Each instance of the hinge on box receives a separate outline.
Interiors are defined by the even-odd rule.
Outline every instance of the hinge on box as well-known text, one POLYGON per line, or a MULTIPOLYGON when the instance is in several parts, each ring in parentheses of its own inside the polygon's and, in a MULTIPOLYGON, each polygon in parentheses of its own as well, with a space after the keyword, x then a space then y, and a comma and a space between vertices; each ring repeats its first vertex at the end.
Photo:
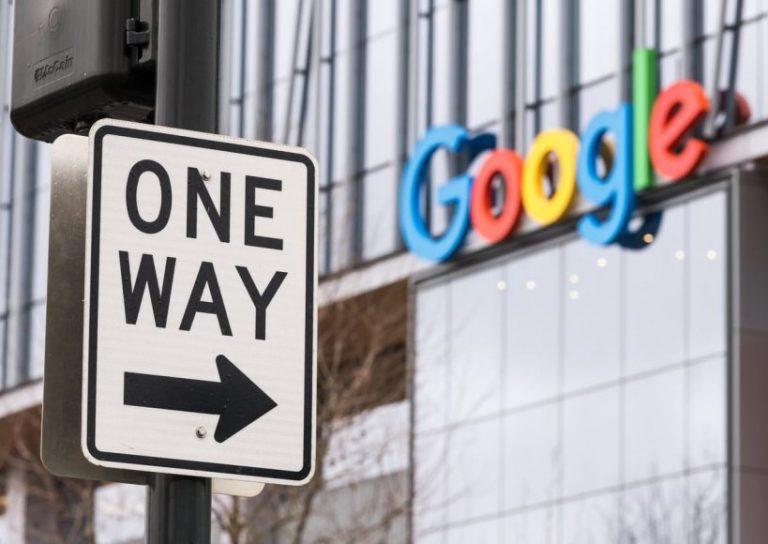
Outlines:
POLYGON ((151 29, 149 24, 138 20, 132 17, 126 20, 126 45, 130 48, 132 64, 136 65, 148 61, 147 57, 152 55, 147 55, 151 41, 151 29))

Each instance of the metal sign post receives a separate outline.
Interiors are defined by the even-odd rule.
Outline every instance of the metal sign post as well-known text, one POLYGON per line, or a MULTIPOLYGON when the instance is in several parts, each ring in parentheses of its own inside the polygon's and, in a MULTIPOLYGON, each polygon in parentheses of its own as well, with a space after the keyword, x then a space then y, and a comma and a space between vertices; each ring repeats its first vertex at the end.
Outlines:
MULTIPOLYGON (((157 0, 156 24, 157 63, 156 126, 105 118, 92 125, 88 137, 64 136, 54 143, 48 322, 42 456, 47 468, 62 476, 148 484, 146 537, 150 544, 211 543, 211 492, 255 496, 265 484, 304 485, 314 472, 316 411, 317 275, 317 163, 303 148, 243 140, 216 134, 220 0, 157 0), (62 283, 78 285, 59 295, 62 283)), ((148 21, 133 21, 133 28, 146 27, 148 21)))
MULTIPOLYGON (((158 49, 155 124, 215 133, 217 128, 218 66, 220 11, 220 0, 159 0, 158 19, 158 49)), ((209 544, 211 535, 211 479, 165 474, 155 474, 148 489, 147 504, 147 539, 149 544, 170 544, 176 542, 209 544)))

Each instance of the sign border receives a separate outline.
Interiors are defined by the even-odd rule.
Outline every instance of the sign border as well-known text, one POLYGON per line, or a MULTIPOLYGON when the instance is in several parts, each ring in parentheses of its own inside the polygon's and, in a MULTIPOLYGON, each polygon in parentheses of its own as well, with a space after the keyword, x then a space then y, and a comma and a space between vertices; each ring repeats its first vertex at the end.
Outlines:
POLYGON ((130 126, 126 123, 113 124, 107 122, 95 126, 91 136, 93 157, 90 193, 90 233, 89 264, 90 272, 86 286, 88 315, 87 347, 88 355, 86 372, 87 400, 85 453, 96 461, 102 461, 137 467, 174 469, 185 473, 200 472, 288 481, 298 483, 308 480, 313 471, 315 413, 314 402, 315 367, 314 363, 315 221, 316 175, 315 163, 309 155, 273 147, 259 147, 238 143, 235 139, 217 135, 211 139, 205 139, 192 132, 159 127, 157 131, 130 126), (297 471, 251 467, 203 461, 197 461, 102 451, 96 447, 95 436, 99 274, 102 162, 102 150, 104 137, 113 135, 249 155, 303 163, 307 170, 307 251, 306 266, 304 419, 302 468, 297 471))

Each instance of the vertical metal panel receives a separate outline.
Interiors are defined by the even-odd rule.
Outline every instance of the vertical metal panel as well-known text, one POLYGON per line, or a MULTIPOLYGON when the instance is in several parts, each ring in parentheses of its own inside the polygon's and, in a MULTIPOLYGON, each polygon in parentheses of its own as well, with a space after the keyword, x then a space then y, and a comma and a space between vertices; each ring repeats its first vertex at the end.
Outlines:
MULTIPOLYGON (((394 148, 395 152, 395 182, 398 187, 409 151, 409 121, 411 108, 416 102, 409 102, 412 71, 411 55, 416 42, 411 42, 412 30, 412 11, 409 7, 409 0, 398 0, 397 49, 397 57, 396 66, 397 73, 396 124, 394 148)), ((399 231, 398 221, 394 221, 395 229, 396 250, 404 247, 399 231)), ((396 209, 391 213, 397 213, 396 209)))
POLYGON ((255 139, 272 140, 274 93, 272 82, 274 78, 275 36, 276 11, 275 0, 264 0, 256 4, 257 25, 253 31, 257 34, 256 55, 254 61, 256 76, 256 100, 255 139))
POLYGON ((4 296, 2 311, 4 318, 2 323, 3 331, 2 359, 3 375, 2 388, 12 387, 18 373, 15 362, 15 343, 12 339, 13 328, 11 320, 12 310, 12 299, 14 271, 13 266, 14 260, 12 250, 14 242, 14 207, 15 193, 14 174, 16 167, 16 141, 21 139, 10 126, 10 122, 6 122, 4 131, 8 136, 7 146, 3 146, 3 163, 9 166, 3 172, 4 193, 8 196, 5 204, 8 215, 7 230, 3 235, 8 249, 5 262, 0 263, 4 270, 4 296))
POLYGON ((765 361, 768 356, 768 321, 765 310, 768 299, 764 270, 768 267, 768 252, 764 243, 768 227, 768 217, 764 211, 768 203, 768 192, 764 183, 768 172, 760 165, 753 171, 737 170, 732 188, 731 204, 730 271, 731 275, 730 302, 731 322, 730 393, 728 474, 729 478, 729 542, 748 543, 762 543, 765 539, 767 523, 763 508, 755 508, 756 503, 762 505, 768 489, 766 445, 765 435, 762 431, 768 412, 768 398, 765 394, 768 372, 765 361))
POLYGON ((515 71, 516 79, 514 95, 516 107, 515 108, 515 143, 519 152, 523 153, 527 150, 525 149, 526 119, 525 115, 526 71, 526 36, 527 28, 526 21, 529 0, 518 0, 517 5, 515 27, 516 41, 515 56, 516 62, 515 71))
MULTIPOLYGON (((533 44, 534 51, 526 52, 526 58, 529 53, 532 57, 533 71, 533 96, 525 96, 526 104, 536 104, 533 108, 533 114, 532 127, 534 134, 538 133, 541 129, 541 108, 539 102, 542 98, 543 76, 543 34, 544 30, 543 21, 543 0, 532 0, 534 5, 530 6, 534 13, 534 26, 532 30, 534 35, 533 44)), ((564 42, 565 37, 562 33, 562 24, 568 16, 560 10, 560 18, 557 22, 558 33, 561 35, 561 49, 564 42)), ((555 97, 558 107, 562 105, 561 97, 557 96, 555 97)), ((563 79, 561 76, 558 85, 560 88, 563 84, 563 79)), ((558 58, 563 59, 561 52, 558 52, 558 58)), ((559 112, 559 117, 563 118, 563 113, 559 112)), ((562 66, 559 75, 562 76, 562 66)))
POLYGON ((715 56, 713 62, 713 66, 711 86, 709 90, 709 94, 712 106, 707 119, 706 134, 712 136, 715 132, 715 121, 718 115, 721 105, 720 98, 720 75, 722 68, 722 64, 724 37, 726 30, 726 0, 720 0, 719 13, 719 21, 717 34, 715 40, 715 56))
POLYGON ((633 4, 634 14, 634 37, 633 42, 636 47, 647 47, 648 42, 648 38, 647 34, 648 30, 648 24, 646 19, 647 15, 647 3, 654 0, 634 0, 633 4))
POLYGON ((346 163, 347 179, 349 183, 348 206, 352 220, 349 225, 349 253, 351 260, 344 265, 358 262, 362 259, 363 219, 362 207, 364 200, 361 171, 364 163, 365 136, 364 129, 365 110, 366 56, 365 42, 367 34, 367 0, 349 2, 350 15, 349 20, 349 62, 347 78, 349 106, 346 119, 348 139, 347 144, 346 163))
POLYGON ((449 118, 452 123, 466 124, 467 108, 467 82, 468 44, 468 7, 467 0, 450 0, 449 7, 449 31, 450 57, 448 80, 448 88, 449 118))
POLYGON ((725 126, 726 130, 733 128, 735 123, 736 89, 735 89, 739 59, 741 30, 744 4, 744 0, 735 0, 735 26, 733 27, 732 34, 728 79, 726 98, 726 122, 725 126))
POLYGON ((15 385, 27 379, 29 374, 30 329, 29 308, 32 287, 31 270, 33 256, 34 198, 34 182, 36 174, 36 155, 37 149, 35 141, 19 138, 12 180, 14 187, 12 206, 9 270, 10 270, 8 300, 8 324, 6 361, 9 381, 6 385, 15 385))
POLYGON ((322 124, 323 116, 321 112, 324 107, 323 100, 323 90, 321 69, 323 64, 323 54, 322 49, 324 34, 326 30, 323 25, 324 18, 325 0, 314 0, 314 14, 312 22, 313 27, 312 36, 312 49, 309 61, 310 69, 314 76, 312 80, 312 100, 315 102, 311 109, 315 117, 311 125, 314 129, 314 133, 312 137, 314 144, 314 151, 316 155, 322 161, 320 153, 323 148, 322 142, 323 128, 322 124))
MULTIPOLYGON (((336 64, 335 58, 337 31, 337 0, 322 0, 328 3, 329 9, 329 42, 328 51, 322 53, 328 57, 324 60, 328 63, 328 85, 326 91, 327 101, 325 105, 327 109, 327 123, 323 131, 323 136, 326 143, 326 154, 324 158, 325 164, 323 170, 327 185, 330 187, 333 181, 334 161, 335 106, 336 64)), ((332 270, 332 260, 334 256, 334 247, 333 242, 335 234, 333 227, 334 198, 333 191, 329 189, 326 193, 327 197, 326 208, 326 225, 324 246, 322 250, 325 255, 325 261, 328 271, 332 270)))
POLYGON ((397 72, 396 120, 396 126, 394 147, 395 151, 396 171, 398 175, 402 172, 402 168, 407 158, 409 147, 408 135, 409 131, 409 108, 416 103, 410 100, 410 93, 412 85, 411 71, 413 63, 411 56, 411 43, 416 44, 412 40, 412 9, 410 9, 408 0, 398 0, 397 15, 398 25, 396 30, 397 52, 396 68, 397 72))
POLYGON ((406 143, 407 150, 413 148, 419 136, 420 125, 419 121, 422 117, 422 105, 419 100, 420 90, 419 86, 421 69, 419 61, 420 55, 420 12, 418 2, 404 0, 408 7, 409 25, 408 30, 410 43, 412 44, 408 60, 408 92, 407 101, 409 110, 406 143))
POLYGON ((512 113, 516 108, 516 103, 517 90, 516 86, 517 66, 516 46, 517 32, 517 20, 516 5, 520 5, 521 12, 523 2, 517 2, 513 0, 504 0, 503 7, 502 54, 501 101, 502 110, 500 116, 501 124, 499 137, 501 147, 514 148, 515 144, 515 121, 520 122, 522 118, 521 110, 517 110, 513 119, 512 113))
MULTIPOLYGON (((561 35, 560 74, 560 94, 558 107, 560 114, 560 122, 562 127, 574 129, 578 129, 578 102, 577 97, 573 91, 578 80, 579 69, 579 36, 580 28, 579 3, 571 0, 560 0, 560 17, 558 21, 561 35)), ((608 25, 617 23, 609 21, 608 25)), ((541 27, 541 32, 547 31, 541 27)))
POLYGON ((619 82, 619 97, 621 101, 631 102, 632 96, 632 81, 631 77, 632 53, 635 46, 642 47, 642 29, 636 33, 635 19, 636 13, 635 4, 642 6, 645 0, 620 0, 619 10, 620 24, 618 56, 619 82))
POLYGON ((261 34, 258 27, 259 17, 259 11, 264 2, 246 2, 241 22, 243 29, 241 73, 242 107, 242 137, 249 139, 254 139, 258 103, 257 96, 258 80, 258 67, 259 57, 258 44, 261 34))
POLYGON ((285 143, 291 143, 290 138, 291 127, 293 119, 293 112, 296 80, 299 76, 299 65, 302 24, 303 19, 305 15, 303 10, 307 9, 306 0, 298 0, 298 6, 293 36, 293 44, 287 101, 287 106, 284 119, 282 141, 285 143))
MULTIPOLYGON (((3 220, 0 224, 0 246, 7 251, 1 254, 4 258, 0 262, 0 313, 3 317, 0 324, 0 390, 9 385, 8 350, 9 322, 8 317, 11 270, 10 249, 12 230, 12 204, 14 157, 14 147, 16 135, 8 117, 10 97, 10 78, 6 78, 0 85, 0 104, 2 108, 2 115, 0 127, 0 209, 2 209, 3 220)), ((0 44, 5 45, 0 56, 0 73, 5 74, 9 73, 11 58, 13 7, 12 2, 1 2, 0 7, 0 44)))
POLYGON ((0 2, 0 42, 4 47, 0 56, 0 74, 6 76, 0 86, 0 103, 3 107, 3 112, 2 123, 9 123, 8 112, 9 112, 10 92, 11 78, 7 77, 11 72, 11 58, 13 34, 12 30, 13 26, 13 5, 11 1, 0 2))
POLYGON ((219 123, 221 127, 226 126, 227 134, 239 137, 242 133, 242 97, 241 92, 242 88, 243 36, 243 22, 245 0, 227 0, 227 9, 221 13, 229 18, 224 23, 225 33, 223 37, 227 44, 222 50, 220 58, 226 53, 226 64, 221 70, 221 77, 229 79, 225 86, 229 93, 224 97, 226 114, 228 121, 219 123))
POLYGON ((233 70, 237 72, 237 86, 236 91, 238 104, 237 115, 238 136, 245 137, 247 129, 246 124, 245 102, 246 80, 246 68, 248 60, 248 51, 246 46, 248 30, 248 13, 253 10, 248 8, 250 3, 248 0, 242 0, 239 17, 232 22, 239 27, 238 38, 234 45, 238 52, 237 58, 238 62, 233 65, 233 70))
POLYGON ((301 91, 299 94, 297 129, 296 137, 295 141, 296 145, 306 146, 306 131, 309 103, 309 92, 312 80, 317 74, 313 71, 312 54, 314 43, 314 37, 315 27, 314 22, 319 16, 319 7, 315 1, 310 0, 308 8, 307 21, 302 25, 306 34, 304 41, 303 48, 300 52, 301 56, 301 69, 296 73, 301 76, 302 82, 301 91))
POLYGON ((682 53, 681 57, 682 63, 682 78, 687 79, 701 79, 701 60, 703 47, 697 47, 696 40, 701 33, 703 24, 703 3, 699 0, 683 0, 682 25, 682 53))
POLYGON ((222 0, 222 8, 220 26, 221 35, 225 37, 220 43, 219 56, 219 72, 218 131, 222 134, 230 134, 231 125, 230 112, 231 79, 232 67, 232 44, 230 39, 228 39, 230 26, 233 19, 233 2, 236 0, 222 0))

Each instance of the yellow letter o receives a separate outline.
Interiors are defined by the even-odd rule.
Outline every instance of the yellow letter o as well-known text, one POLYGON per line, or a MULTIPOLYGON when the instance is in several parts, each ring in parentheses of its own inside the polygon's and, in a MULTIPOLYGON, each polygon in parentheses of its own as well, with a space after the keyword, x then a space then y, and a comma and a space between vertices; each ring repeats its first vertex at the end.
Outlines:
POLYGON ((556 129, 540 133, 535 139, 524 163, 522 186, 522 201, 527 214, 537 222, 548 225, 558 221, 567 211, 574 197, 576 189, 576 163, 579 144, 578 138, 573 132, 563 129, 556 129), (546 173, 549 154, 555 154, 559 165, 559 180, 554 193, 550 198, 545 194, 543 188, 543 179, 546 173))

